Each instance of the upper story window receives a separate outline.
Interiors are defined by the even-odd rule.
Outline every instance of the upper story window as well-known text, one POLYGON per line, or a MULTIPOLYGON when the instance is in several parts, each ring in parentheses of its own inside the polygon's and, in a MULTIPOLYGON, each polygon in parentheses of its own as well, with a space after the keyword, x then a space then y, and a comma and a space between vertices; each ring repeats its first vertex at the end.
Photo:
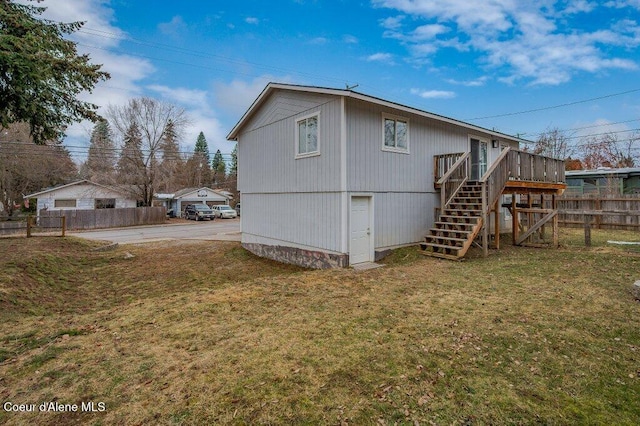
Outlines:
POLYGON ((304 117, 296 121, 296 157, 302 157, 315 155, 319 155, 319 115, 318 113, 305 117, 304 117))
POLYGON ((408 153, 409 147, 409 119, 387 115, 383 115, 383 150, 408 153))

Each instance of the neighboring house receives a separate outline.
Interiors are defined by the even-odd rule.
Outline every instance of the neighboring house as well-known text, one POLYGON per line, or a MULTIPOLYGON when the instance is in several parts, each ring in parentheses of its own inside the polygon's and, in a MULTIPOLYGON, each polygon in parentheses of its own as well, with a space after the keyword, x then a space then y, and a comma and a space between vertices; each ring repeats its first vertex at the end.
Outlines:
POLYGON ((254 253, 281 261, 314 267, 336 267, 376 260, 395 248, 420 242, 434 222, 434 211, 440 204, 440 195, 434 184, 434 155, 469 152, 471 180, 479 180, 506 147, 517 148, 521 139, 459 121, 362 94, 353 91, 270 83, 259 96, 229 134, 227 138, 238 142, 238 189, 242 194, 242 246, 254 253))
POLYGON ((37 211, 46 210, 85 210, 115 208, 125 208, 136 207, 137 203, 135 199, 125 191, 112 187, 85 180, 81 180, 75 182, 51 188, 32 194, 26 195, 25 198, 37 198, 37 211))
POLYGON ((172 194, 156 194, 154 198, 155 200, 154 204, 160 204, 165 206, 169 212, 171 209, 177 217, 183 212, 187 205, 202 203, 210 206, 222 204, 228 205, 229 201, 232 197, 221 192, 205 187, 199 188, 186 188, 178 191, 172 194))
POLYGON ((594 170, 566 171, 567 184, 567 193, 572 195, 579 194, 640 194, 640 167, 634 168, 601 168, 594 170))

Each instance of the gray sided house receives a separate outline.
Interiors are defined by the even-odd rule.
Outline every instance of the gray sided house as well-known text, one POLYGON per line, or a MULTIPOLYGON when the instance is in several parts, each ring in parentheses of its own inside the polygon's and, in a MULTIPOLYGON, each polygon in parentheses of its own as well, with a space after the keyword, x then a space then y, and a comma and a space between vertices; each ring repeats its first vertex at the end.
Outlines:
POLYGON ((228 139, 238 141, 238 188, 242 195, 242 246, 261 256, 311 267, 341 267, 379 259, 392 249, 420 242, 434 222, 435 209, 440 206, 440 192, 435 188, 434 155, 469 152, 471 179, 479 179, 506 147, 518 148, 520 139, 462 122, 352 91, 271 83, 263 91, 229 134, 228 139))
POLYGON ((117 188, 103 185, 87 180, 81 180, 71 183, 51 188, 32 194, 26 195, 25 198, 37 198, 37 211, 46 210, 88 210, 110 208, 127 208, 136 207, 137 203, 128 193, 117 188))

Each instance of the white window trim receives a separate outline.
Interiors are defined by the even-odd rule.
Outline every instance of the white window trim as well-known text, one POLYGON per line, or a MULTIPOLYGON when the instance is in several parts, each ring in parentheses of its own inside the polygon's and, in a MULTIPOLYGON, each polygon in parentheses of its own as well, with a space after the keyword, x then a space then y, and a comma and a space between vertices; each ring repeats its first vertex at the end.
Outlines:
POLYGON ((321 129, 320 131, 321 115, 319 111, 297 118, 296 117, 294 130, 295 134, 294 141, 295 139, 295 158, 298 159, 311 157, 320 155, 321 139, 321 129), (298 126, 301 121, 306 120, 313 117, 317 117, 317 147, 316 151, 309 152, 305 153, 299 153, 299 128, 298 126))
POLYGON ((382 151, 406 154, 410 154, 410 122, 409 118, 385 113, 382 113, 381 127, 382 129, 382 151), (385 144, 385 119, 405 122, 407 126, 406 138, 407 138, 407 148, 390 147, 385 144))

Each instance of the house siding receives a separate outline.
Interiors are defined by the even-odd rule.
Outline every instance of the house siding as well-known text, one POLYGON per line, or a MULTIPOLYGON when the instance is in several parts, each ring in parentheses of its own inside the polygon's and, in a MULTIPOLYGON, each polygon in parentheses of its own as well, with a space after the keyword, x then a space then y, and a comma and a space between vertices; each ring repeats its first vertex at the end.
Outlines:
POLYGON ((244 195, 250 193, 274 193, 319 192, 339 190, 340 180, 340 127, 341 105, 339 96, 321 96, 305 93, 276 92, 268 99, 260 110, 238 137, 238 157, 241 161, 238 167, 238 183, 240 192, 244 195), (315 112, 320 112, 319 130, 320 134, 319 149, 320 155, 296 159, 295 135, 296 129, 296 120, 315 112))
POLYGON ((387 192, 374 194, 374 242, 375 250, 379 251, 422 241, 427 229, 433 222, 433 213, 439 199, 430 193, 409 193, 387 192))
POLYGON ((433 155, 467 151, 469 145, 467 132, 459 128, 422 117, 412 115, 349 98, 347 105, 347 113, 348 191, 354 191, 435 193, 433 178, 433 155), (383 151, 382 113, 409 118, 409 154, 383 151))
POLYGON ((319 192, 317 193, 242 194, 242 242, 272 245, 285 245, 297 247, 309 250, 320 250, 338 253, 340 249, 340 206, 341 200, 340 193, 319 192))

